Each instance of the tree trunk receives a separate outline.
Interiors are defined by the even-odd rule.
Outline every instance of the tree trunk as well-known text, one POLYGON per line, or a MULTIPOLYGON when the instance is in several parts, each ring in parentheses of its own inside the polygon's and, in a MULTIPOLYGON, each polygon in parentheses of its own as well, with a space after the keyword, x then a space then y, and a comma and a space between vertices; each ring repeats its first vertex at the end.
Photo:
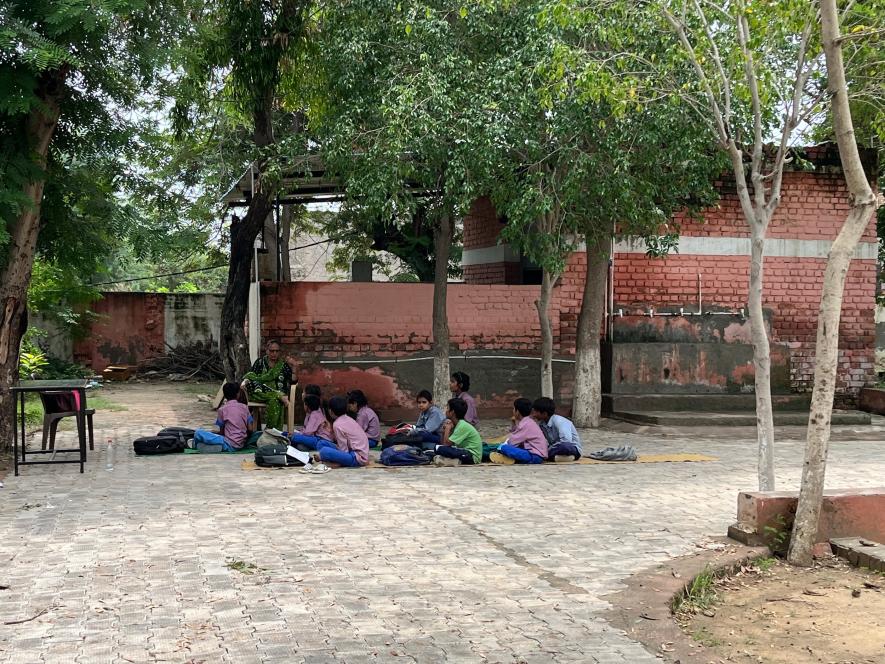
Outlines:
POLYGON ((572 415, 576 426, 594 428, 599 427, 602 395, 601 384, 600 330, 604 315, 606 292, 610 255, 610 239, 606 238, 598 243, 592 243, 588 235, 586 239, 586 273, 580 314, 578 321, 576 348, 575 383, 572 415))
POLYGON ((749 282, 748 305, 754 351, 755 388, 758 451, 757 470, 759 491, 775 491, 774 460, 773 456, 774 430, 770 382, 771 372, 770 349, 763 312, 763 278, 764 246, 767 223, 751 222, 751 257, 749 282))
POLYGON ((558 275, 552 275, 546 268, 543 273, 539 299, 535 303, 538 311, 541 335, 541 396, 554 398, 553 381, 553 332, 549 314, 549 308, 552 297, 553 288, 558 275))
POLYGON ((434 349, 433 372, 433 394, 435 402, 441 406, 450 398, 449 339, 449 330, 447 318, 447 274, 452 238, 452 226, 450 214, 446 212, 441 215, 439 223, 434 229, 434 253, 435 257, 432 323, 434 349))
POLYGON ((245 328, 248 307, 249 289, 252 278, 252 266, 255 241, 272 206, 272 198, 266 194, 259 192, 252 196, 246 216, 241 220, 231 225, 231 244, 230 263, 226 291, 221 313, 221 329, 220 350, 223 367, 227 381, 238 382, 251 366, 245 328))
MULTIPOLYGON (((251 166, 255 169, 254 186, 245 218, 231 224, 231 249, 228 279, 221 315, 221 336, 219 346, 223 370, 228 381, 237 382, 251 366, 245 328, 255 240, 271 212, 278 187, 276 183, 270 184, 262 177, 265 162, 251 166)), ((258 148, 267 147, 274 142, 272 119, 274 93, 273 89, 264 91, 262 106, 253 112, 253 141, 258 148)))
MULTIPOLYGON (((22 191, 32 205, 21 212, 11 226, 7 261, 0 271, 0 452, 7 450, 12 442, 12 414, 14 403, 10 388, 18 378, 20 344, 27 327, 27 294, 30 283, 40 224, 40 212, 45 182, 43 178, 25 184, 22 191)), ((24 123, 35 164, 45 172, 48 151, 60 114, 60 100, 67 71, 63 69, 47 73, 41 79, 37 93, 43 105, 33 109, 24 123)))
POLYGON ((279 249, 281 260, 281 281, 286 282, 292 281, 291 274, 290 249, 290 245, 292 229, 292 222, 294 217, 294 213, 292 204, 286 204, 282 206, 281 220, 280 241, 279 249))
POLYGON ((277 238, 277 233, 275 216, 272 211, 266 218, 259 233, 263 239, 264 251, 258 253, 259 270, 258 271, 260 281, 277 281, 279 270, 279 244, 277 238))
POLYGON ((844 286, 853 253, 876 208, 876 200, 863 169, 855 140, 839 39, 839 24, 835 0, 821 0, 822 40, 826 59, 834 129, 839 147, 840 159, 848 190, 850 211, 829 253, 822 289, 818 320, 813 391, 800 493, 788 557, 789 563, 808 567, 812 562, 812 548, 816 539, 824 485, 838 357, 838 333, 844 286))

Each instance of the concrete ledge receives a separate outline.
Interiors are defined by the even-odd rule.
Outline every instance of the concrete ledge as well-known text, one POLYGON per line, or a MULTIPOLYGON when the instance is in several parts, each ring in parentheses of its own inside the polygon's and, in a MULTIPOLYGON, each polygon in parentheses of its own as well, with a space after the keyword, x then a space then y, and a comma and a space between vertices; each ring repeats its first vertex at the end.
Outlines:
POLYGON ((836 538, 829 540, 834 554, 847 560, 854 566, 867 568, 874 571, 885 572, 885 545, 862 538, 853 537, 851 538, 836 538))
MULTIPOLYGON (((743 412, 731 411, 727 412, 691 411, 672 412, 668 411, 632 411, 614 410, 609 414, 613 418, 636 424, 648 424, 677 427, 741 426, 748 427, 758 424, 755 412, 743 412)), ((871 421, 870 414, 858 411, 847 411, 833 410, 831 418, 831 425, 869 425, 871 421)), ((806 426, 809 418, 809 412, 793 411, 774 411, 773 416, 775 426, 806 426)))
POLYGON ((885 389, 873 388, 862 388, 859 394, 858 407, 861 410, 881 415, 885 415, 885 389))
MULTIPOLYGON (((833 538, 860 537, 875 541, 885 541, 885 488, 825 490, 816 542, 825 543, 833 538)), ((729 528, 729 536, 746 544, 755 545, 771 545, 781 532, 788 538, 794 519, 799 492, 742 492, 738 494, 737 523, 729 528)))

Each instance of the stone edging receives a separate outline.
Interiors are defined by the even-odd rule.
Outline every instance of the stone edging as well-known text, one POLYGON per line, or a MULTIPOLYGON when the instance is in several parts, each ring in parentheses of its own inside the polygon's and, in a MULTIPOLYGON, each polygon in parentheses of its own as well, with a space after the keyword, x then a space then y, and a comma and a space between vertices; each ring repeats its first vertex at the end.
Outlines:
POLYGON ((769 548, 745 546, 728 538, 722 537, 711 540, 725 545, 724 549, 703 552, 674 559, 634 575, 626 580, 627 589, 603 598, 613 606, 601 616, 613 626, 626 632, 628 637, 641 643, 650 651, 667 661, 683 664, 709 664, 709 655, 700 644, 694 644, 673 619, 670 609, 672 600, 699 574, 709 567, 714 573, 734 568, 770 554, 769 548), (667 644, 668 651, 662 650, 662 644, 667 644))

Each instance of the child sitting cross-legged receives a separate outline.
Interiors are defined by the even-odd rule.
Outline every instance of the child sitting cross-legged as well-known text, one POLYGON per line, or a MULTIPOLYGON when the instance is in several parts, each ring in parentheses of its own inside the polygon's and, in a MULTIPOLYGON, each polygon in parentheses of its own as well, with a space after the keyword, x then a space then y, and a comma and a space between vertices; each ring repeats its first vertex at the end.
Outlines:
POLYGON ((194 436, 194 447, 204 453, 233 452, 243 448, 254 423, 247 405, 237 400, 240 389, 240 385, 236 383, 225 383, 222 389, 225 401, 217 410, 217 416, 215 424, 219 429, 219 433, 215 433, 202 429, 197 429, 194 436))
POLYGON ((320 440, 331 443, 333 439, 332 428, 328 421, 322 408, 322 403, 320 397, 314 394, 304 394, 303 401, 307 413, 302 429, 293 433, 289 439, 294 443, 300 443, 312 450, 317 450, 320 440))
POLYGON ((364 430, 353 418, 347 416, 348 403, 346 398, 337 396, 329 400, 327 416, 332 420, 332 430, 335 443, 321 439, 316 444, 317 452, 311 453, 318 456, 320 461, 335 463, 345 467, 358 467, 366 465, 369 459, 369 448, 368 439, 364 430))
POLYGON ((572 421, 556 413, 555 401, 548 397, 542 397, 535 400, 532 406, 532 418, 536 420, 545 434, 549 443, 548 460, 559 462, 575 461, 581 457, 582 451, 581 439, 572 421))
POLYGON ((532 402, 525 398, 519 398, 514 401, 514 407, 512 419, 513 424, 509 438, 497 451, 490 454, 490 461, 497 464, 512 464, 516 463, 531 464, 540 464, 546 460, 548 453, 548 446, 547 439, 536 421, 530 416, 532 411, 532 402))
POLYGON ((365 394, 358 388, 347 393, 347 411, 350 415, 360 426, 366 434, 368 441, 369 447, 375 447, 379 444, 380 436, 380 422, 377 414, 368 404, 365 394))
POLYGON ((463 464, 471 465, 480 463, 482 459, 482 440, 479 433, 465 418, 468 411, 468 406, 466 402, 458 397, 448 400, 446 415, 448 419, 443 425, 442 434, 442 442, 435 447, 434 464, 438 466, 455 466, 463 464))
POLYGON ((419 416, 415 426, 411 429, 411 434, 421 438, 421 442, 434 443, 439 443, 441 439, 441 429, 446 418, 440 408, 433 404, 433 398, 431 393, 427 390, 420 390, 416 397, 416 402, 419 412, 419 416))

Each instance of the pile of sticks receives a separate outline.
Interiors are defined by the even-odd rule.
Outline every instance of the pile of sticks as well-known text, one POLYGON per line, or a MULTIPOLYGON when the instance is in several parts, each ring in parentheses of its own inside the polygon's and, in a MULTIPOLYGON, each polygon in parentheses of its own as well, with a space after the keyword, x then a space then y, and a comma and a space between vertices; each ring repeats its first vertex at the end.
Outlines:
POLYGON ((224 373, 219 352, 216 344, 198 341, 191 344, 174 347, 167 345, 167 351, 165 355, 152 358, 142 361, 138 366, 138 372, 140 376, 163 374, 170 380, 188 380, 192 379, 211 380, 224 378, 224 373))

